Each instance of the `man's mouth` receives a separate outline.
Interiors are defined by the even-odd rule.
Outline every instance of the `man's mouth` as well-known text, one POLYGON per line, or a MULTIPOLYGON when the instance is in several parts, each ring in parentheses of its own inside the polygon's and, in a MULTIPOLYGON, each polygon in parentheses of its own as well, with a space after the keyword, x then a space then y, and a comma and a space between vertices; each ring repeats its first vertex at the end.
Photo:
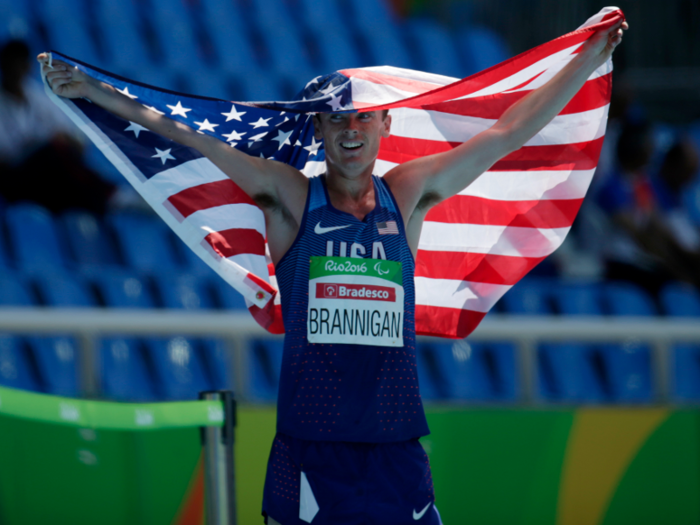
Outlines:
POLYGON ((350 150, 354 150, 359 148, 363 145, 362 142, 352 141, 348 141, 344 142, 339 143, 343 149, 350 150))

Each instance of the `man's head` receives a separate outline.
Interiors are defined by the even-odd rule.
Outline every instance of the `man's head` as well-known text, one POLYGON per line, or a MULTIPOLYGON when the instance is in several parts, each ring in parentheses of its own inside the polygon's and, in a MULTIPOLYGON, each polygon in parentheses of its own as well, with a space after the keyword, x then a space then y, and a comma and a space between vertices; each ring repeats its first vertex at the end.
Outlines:
POLYGON ((388 110, 350 113, 322 113, 314 116, 315 136, 317 140, 323 139, 329 172, 336 169, 345 175, 353 177, 372 169, 378 154, 381 138, 388 138, 390 134, 391 118, 388 114, 388 110))

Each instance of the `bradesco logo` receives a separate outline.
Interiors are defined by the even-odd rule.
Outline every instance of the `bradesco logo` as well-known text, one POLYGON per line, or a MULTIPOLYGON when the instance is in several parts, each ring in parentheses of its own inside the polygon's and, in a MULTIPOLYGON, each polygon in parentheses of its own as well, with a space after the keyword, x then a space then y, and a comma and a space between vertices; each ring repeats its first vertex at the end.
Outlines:
POLYGON ((371 285, 331 283, 316 283, 316 298, 321 299, 350 299, 380 301, 396 302, 396 293, 394 288, 371 285))

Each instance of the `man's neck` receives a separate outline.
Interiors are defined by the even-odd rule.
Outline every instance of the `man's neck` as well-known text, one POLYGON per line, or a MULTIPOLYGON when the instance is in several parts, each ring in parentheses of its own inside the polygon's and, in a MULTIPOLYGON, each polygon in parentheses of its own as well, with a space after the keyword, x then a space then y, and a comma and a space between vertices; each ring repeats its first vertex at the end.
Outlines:
POLYGON ((357 176, 346 176, 340 173, 328 166, 328 171, 325 176, 326 185, 332 203, 334 207, 340 210, 351 214, 361 220, 370 212, 374 209, 375 205, 374 185, 372 178, 373 165, 357 176))

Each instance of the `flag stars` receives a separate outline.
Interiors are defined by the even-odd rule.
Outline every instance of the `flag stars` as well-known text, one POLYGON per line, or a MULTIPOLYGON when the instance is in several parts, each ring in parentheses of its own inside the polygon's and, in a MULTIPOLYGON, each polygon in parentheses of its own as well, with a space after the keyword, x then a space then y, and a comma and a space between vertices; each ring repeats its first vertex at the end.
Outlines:
POLYGON ((227 140, 227 142, 238 141, 240 141, 244 135, 248 132, 244 132, 240 133, 235 130, 234 130, 229 134, 223 134, 223 135, 227 140))
POLYGON ((187 112, 192 111, 193 110, 189 108, 185 108, 182 106, 180 101, 179 100, 176 106, 168 105, 167 106, 171 111, 171 115, 174 116, 181 116, 185 118, 187 118, 187 112))
POLYGON ((315 137, 312 137, 312 143, 308 146, 304 147, 305 150, 309 151, 309 156, 313 155, 317 155, 317 152, 321 145, 322 145, 322 141, 316 142, 315 137))
POLYGON ((122 90, 117 89, 117 91, 128 97, 132 99, 136 99, 139 97, 138 96, 131 94, 128 89, 128 86, 127 86, 122 90))
POLYGON ((198 132, 208 131, 213 132, 215 131, 214 128, 219 126, 218 124, 214 124, 209 122, 207 118, 203 122, 199 122, 195 121, 195 124, 199 126, 198 132))
POLYGON ((156 155, 153 155, 152 158, 159 158, 162 162, 163 166, 167 160, 177 160, 169 153, 171 152, 171 148, 170 148, 166 150, 161 150, 155 147, 156 153, 157 151, 156 155))
POLYGON ((249 138, 248 146, 249 148, 256 142, 260 142, 262 138, 268 134, 268 132, 264 132, 257 135, 253 136, 249 138))
POLYGON ((281 150, 284 145, 291 145, 289 138, 293 131, 294 130, 287 132, 283 132, 282 130, 278 130, 278 136, 270 139, 279 143, 278 151, 281 150))
POLYGON ((139 133, 142 131, 148 131, 148 129, 136 123, 130 121, 130 125, 123 131, 133 131, 135 135, 136 138, 139 138, 139 133))
POLYGON ((256 129, 260 127, 265 127, 269 126, 268 121, 272 119, 272 117, 271 117, 267 119, 263 119, 261 116, 258 121, 253 123, 254 122, 250 122, 249 125, 253 126, 255 130, 256 129))
POLYGON ((226 122, 230 122, 228 121, 233 120, 241 121, 241 116, 247 113, 248 112, 238 112, 236 109, 235 105, 232 105, 232 107, 229 113, 220 113, 224 116, 226 116, 226 122))
POLYGON ((325 104, 327 104, 331 106, 332 111, 339 111, 343 110, 344 106, 341 102, 341 96, 331 95, 330 94, 331 98, 330 101, 325 104))
POLYGON ((305 89, 308 89, 311 85, 316 84, 318 84, 318 80, 322 77, 318 76, 316 77, 306 84, 305 89))
POLYGON ((326 88, 318 90, 325 95, 327 95, 334 91, 338 86, 334 86, 331 82, 326 88))

